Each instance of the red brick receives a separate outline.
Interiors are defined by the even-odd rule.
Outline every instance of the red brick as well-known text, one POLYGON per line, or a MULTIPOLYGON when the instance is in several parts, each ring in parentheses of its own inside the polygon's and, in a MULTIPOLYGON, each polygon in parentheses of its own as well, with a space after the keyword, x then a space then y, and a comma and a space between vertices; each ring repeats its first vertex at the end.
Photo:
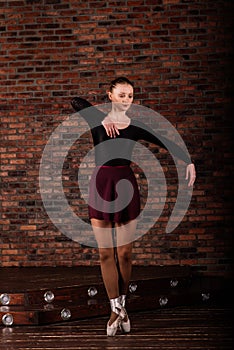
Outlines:
MULTIPOLYGON (((69 266, 99 264, 97 249, 87 251, 77 243, 68 241, 51 222, 41 200, 38 180, 40 159, 46 143, 54 129, 72 113, 70 101, 73 96, 80 95, 97 103, 102 102, 109 83, 116 75, 125 75, 136 82, 136 102, 146 105, 160 113, 174 125, 185 141, 196 163, 198 176, 190 206, 182 222, 169 236, 164 232, 176 200, 177 190, 177 179, 166 151, 160 151, 157 155, 168 182, 168 196, 164 211, 150 232, 134 243, 134 264, 188 264, 204 273, 225 274, 229 267, 224 258, 230 254, 232 224, 230 181, 232 159, 231 108, 231 15, 234 4, 225 0, 217 2, 164 0, 157 4, 151 0, 144 0, 112 1, 49 3, 45 7, 28 4, 21 0, 14 0, 0 10, 4 23, 1 38, 0 74, 1 78, 0 96, 1 100, 0 114, 1 130, 1 189, 0 224, 4 237, 0 266, 28 266, 65 265, 69 266), (196 247, 192 259, 185 257, 182 252, 182 247, 196 247), (170 253, 170 248, 176 248, 179 252, 176 256, 170 253), (85 259, 85 253, 93 255, 90 261, 85 259), (48 254, 54 257, 50 260, 46 259, 48 254)), ((69 154, 64 171, 64 191, 75 211, 87 219, 87 206, 81 206, 82 199, 76 197, 77 156, 86 152, 90 138, 90 133, 79 146, 79 153, 76 144, 69 154)), ((143 178, 138 176, 138 180, 146 196, 147 186, 143 178)), ((151 209, 157 209, 160 198, 159 190, 151 209)))

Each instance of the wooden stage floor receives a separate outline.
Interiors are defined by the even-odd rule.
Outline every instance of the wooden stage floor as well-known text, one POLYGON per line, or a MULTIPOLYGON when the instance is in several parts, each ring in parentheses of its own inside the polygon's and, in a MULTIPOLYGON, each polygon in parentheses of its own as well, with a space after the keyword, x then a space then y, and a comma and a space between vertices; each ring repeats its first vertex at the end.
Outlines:
POLYGON ((132 323, 132 330, 130 334, 126 335, 117 334, 114 338, 110 338, 105 335, 105 328, 108 317, 103 317, 81 320, 73 322, 41 326, 35 326, 4 328, 0 328, 0 350, 76 350, 80 349, 93 350, 114 350, 133 349, 188 350, 233 350, 233 340, 231 318, 231 310, 226 306, 210 306, 177 307, 169 309, 161 309, 150 312, 134 312, 129 315, 132 323))
POLYGON ((232 321, 231 305, 233 297, 232 289, 223 279, 193 275, 189 267, 185 266, 133 266, 133 272, 126 305, 132 324, 132 332, 126 336, 119 333, 113 338, 106 337, 106 325, 110 312, 110 307, 100 273, 100 266, 94 267, 80 267, 68 268, 64 267, 46 268, 0 268, 0 350, 53 350, 57 349, 68 350, 85 349, 89 350, 96 349, 120 350, 124 349, 207 350, 233 350, 232 321), (44 298, 47 292, 54 294, 54 298, 49 301, 44 298), (96 294, 90 294, 90 290, 96 290, 96 294))

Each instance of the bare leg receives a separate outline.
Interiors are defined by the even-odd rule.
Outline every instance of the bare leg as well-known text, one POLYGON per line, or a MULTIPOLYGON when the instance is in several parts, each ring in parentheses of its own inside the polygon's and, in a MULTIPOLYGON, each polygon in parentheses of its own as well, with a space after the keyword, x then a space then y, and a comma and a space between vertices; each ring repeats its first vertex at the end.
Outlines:
MULTIPOLYGON (((115 250, 113 246, 112 237, 112 222, 107 222, 103 220, 91 219, 92 227, 98 244, 100 260, 101 270, 103 280, 109 299, 111 299, 119 297, 119 276, 115 258, 115 250)), ((111 324, 117 319, 118 315, 112 311, 109 324, 111 324)))
POLYGON ((120 295, 126 295, 127 293, 132 270, 132 242, 136 228, 136 220, 132 220, 126 225, 116 224, 116 229, 117 241, 118 245, 117 250, 118 265, 119 273, 119 287, 120 295), (130 243, 122 245, 120 244, 129 241, 130 243))
POLYGON ((117 254, 120 277, 121 284, 120 285, 120 294, 126 294, 127 292, 132 269, 132 243, 134 239, 134 233, 135 235, 137 220, 132 220, 125 224, 116 224, 117 247, 117 254))
POLYGON ((125 295, 127 294, 129 282, 131 277, 132 267, 132 243, 129 244, 124 246, 122 246, 117 248, 118 263, 119 273, 119 283, 120 295, 125 295))

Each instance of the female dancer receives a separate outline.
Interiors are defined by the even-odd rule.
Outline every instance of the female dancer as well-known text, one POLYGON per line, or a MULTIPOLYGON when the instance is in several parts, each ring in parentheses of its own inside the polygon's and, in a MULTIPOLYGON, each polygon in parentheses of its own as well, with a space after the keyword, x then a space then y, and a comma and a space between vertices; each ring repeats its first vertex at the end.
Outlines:
MULTIPOLYGON (((166 148, 152 130, 147 130, 144 124, 131 120, 126 113, 133 101, 134 88, 133 83, 123 76, 112 81, 108 93, 112 108, 110 112, 106 115, 94 107, 90 109, 91 103, 81 98, 75 97, 71 102, 72 107, 90 124, 94 145, 99 147, 95 154, 96 168, 90 185, 89 214, 92 226, 99 248, 100 262, 103 281, 110 301, 111 313, 107 326, 107 336, 114 336, 119 326, 125 334, 130 332, 130 321, 125 308, 125 302, 132 269, 132 238, 136 229, 136 219, 140 212, 140 198, 136 179, 130 165, 131 154, 134 146, 133 141, 144 140, 166 148), (118 193, 118 197, 128 204, 123 208, 114 208, 113 203, 117 202, 116 184, 123 179, 127 179, 131 184, 133 188, 131 196, 127 190, 118 193), (117 243, 115 249, 112 241, 112 231, 115 227, 117 243), (97 197, 97 192, 104 200, 103 204, 97 197), (112 143, 104 142, 112 139, 112 143), (108 202, 111 207, 107 208, 108 202)), ((186 173, 186 179, 188 179, 188 186, 192 186, 196 176, 194 165, 189 158, 181 148, 173 144, 174 155, 181 159, 187 164, 186 173)))

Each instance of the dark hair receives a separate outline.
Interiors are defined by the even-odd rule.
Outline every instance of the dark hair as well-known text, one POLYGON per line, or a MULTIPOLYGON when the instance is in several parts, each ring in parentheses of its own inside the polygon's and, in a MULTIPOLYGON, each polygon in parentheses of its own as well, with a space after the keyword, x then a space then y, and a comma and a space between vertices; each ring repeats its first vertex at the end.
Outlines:
POLYGON ((115 88, 117 84, 128 84, 132 86, 134 89, 134 84, 128 79, 125 77, 119 77, 115 79, 111 82, 110 86, 110 90, 112 93, 113 88, 115 88))

